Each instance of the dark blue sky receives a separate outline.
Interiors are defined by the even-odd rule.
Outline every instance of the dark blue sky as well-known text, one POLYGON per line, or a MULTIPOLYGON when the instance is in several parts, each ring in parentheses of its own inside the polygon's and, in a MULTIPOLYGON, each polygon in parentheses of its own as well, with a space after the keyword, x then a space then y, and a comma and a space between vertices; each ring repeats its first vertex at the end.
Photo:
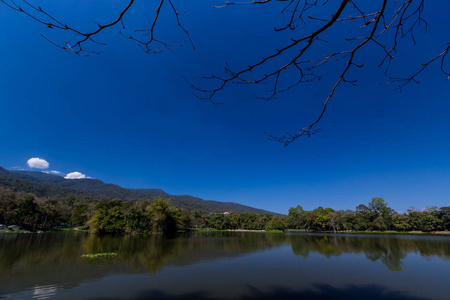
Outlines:
MULTIPOLYGON (((182 76, 195 81, 195 75, 220 74, 227 60, 231 66, 242 67, 256 61, 287 42, 287 34, 273 34, 273 27, 281 23, 280 4, 213 9, 210 0, 178 4, 184 26, 189 30, 196 46, 194 51, 170 14, 163 13, 157 32, 167 42, 185 42, 185 46, 155 55, 145 54, 132 42, 121 37, 115 27, 98 38, 108 46, 91 46, 102 54, 88 57, 71 55, 52 46, 41 37, 41 32, 61 42, 72 36, 47 29, 0 4, 0 58, 2 71, 0 77, 0 165, 8 169, 28 168, 26 162, 30 157, 39 157, 51 163, 49 169, 68 173, 77 171, 94 178, 132 188, 160 188, 172 194, 190 194, 207 199, 236 202, 285 214, 288 208, 300 204, 306 209, 322 206, 337 209, 354 209, 358 204, 367 203, 374 197, 382 197, 396 210, 405 212, 408 207, 449 206, 450 174, 450 88, 445 78, 434 65, 419 77, 421 84, 412 84, 400 93, 391 85, 384 85, 383 70, 373 68, 381 56, 379 48, 369 47, 358 56, 358 62, 365 62, 367 67, 350 73, 352 79, 358 79, 358 86, 341 85, 319 127, 325 131, 310 138, 301 139, 287 147, 267 139, 265 131, 276 135, 294 131, 310 123, 320 110, 323 100, 333 83, 339 64, 326 67, 323 81, 298 87, 269 102, 254 98, 265 95, 266 86, 232 86, 217 95, 222 105, 212 105, 195 97, 182 76)), ((402 41, 392 75, 408 75, 445 47, 448 35, 447 13, 450 9, 449 1, 441 0, 427 7, 428 35, 418 30, 416 47, 408 40, 402 41)), ((95 25, 92 21, 108 21, 125 1, 106 1, 104 6, 87 5, 78 1, 65 1, 58 7, 49 7, 54 15, 87 29, 95 25)), ((153 10, 152 3, 138 3, 125 20, 128 29, 142 28, 153 10)), ((339 48, 341 41, 329 35, 330 44, 339 48)))

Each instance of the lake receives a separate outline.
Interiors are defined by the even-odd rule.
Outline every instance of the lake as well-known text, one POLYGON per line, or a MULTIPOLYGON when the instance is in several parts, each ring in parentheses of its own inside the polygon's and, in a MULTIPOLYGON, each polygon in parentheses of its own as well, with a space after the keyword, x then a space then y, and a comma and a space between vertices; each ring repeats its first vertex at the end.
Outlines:
POLYGON ((13 299, 244 299, 441 299, 449 300, 450 295, 450 236, 415 236, 356 234, 334 234, 231 232, 199 232, 185 233, 169 238, 133 236, 97 236, 82 232, 55 232, 38 234, 0 234, 0 298, 13 299), (82 254, 104 253, 115 252, 117 256, 101 257, 92 259, 82 258, 82 254))

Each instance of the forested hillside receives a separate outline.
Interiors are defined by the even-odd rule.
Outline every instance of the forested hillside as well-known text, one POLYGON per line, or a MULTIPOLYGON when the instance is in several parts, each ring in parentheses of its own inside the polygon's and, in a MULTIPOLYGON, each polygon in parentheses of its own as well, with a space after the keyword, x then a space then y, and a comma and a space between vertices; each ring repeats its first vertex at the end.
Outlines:
POLYGON ((0 167, 0 187, 4 187, 15 192, 31 193, 38 197, 48 198, 50 199, 63 198, 69 195, 83 202, 94 200, 104 200, 119 199, 127 201, 135 201, 148 199, 151 200, 156 197, 160 196, 167 199, 171 199, 171 203, 178 208, 206 212, 225 212, 229 211, 240 212, 267 213, 279 215, 268 211, 232 202, 222 202, 210 200, 206 200, 196 197, 188 195, 171 195, 159 189, 127 189, 114 184, 107 184, 97 179, 65 179, 61 176, 32 171, 9 171, 0 167))

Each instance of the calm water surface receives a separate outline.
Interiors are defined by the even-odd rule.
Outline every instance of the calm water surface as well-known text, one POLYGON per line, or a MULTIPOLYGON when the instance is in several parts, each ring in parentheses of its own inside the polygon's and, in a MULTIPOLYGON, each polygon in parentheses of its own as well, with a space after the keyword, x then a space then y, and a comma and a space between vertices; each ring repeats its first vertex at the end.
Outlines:
POLYGON ((98 236, 78 232, 66 232, 37 234, 0 234, 0 298, 13 299, 225 299, 407 299, 450 299, 450 237, 426 236, 338 235, 314 234, 278 234, 225 232, 205 233, 189 233, 170 238, 123 236, 98 236), (81 254, 117 252, 117 256, 112 258, 84 259, 81 254))

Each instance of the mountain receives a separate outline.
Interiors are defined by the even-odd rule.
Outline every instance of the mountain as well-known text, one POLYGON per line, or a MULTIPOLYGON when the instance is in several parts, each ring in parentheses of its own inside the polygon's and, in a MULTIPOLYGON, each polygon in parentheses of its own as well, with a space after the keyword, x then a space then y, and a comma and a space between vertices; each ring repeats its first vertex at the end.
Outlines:
POLYGON ((79 197, 90 199, 111 199, 116 198, 129 201, 134 201, 146 199, 152 199, 157 196, 161 196, 165 198, 170 198, 173 205, 180 208, 209 212, 227 212, 225 211, 264 213, 279 215, 268 211, 232 202, 222 202, 210 200, 206 200, 196 197, 188 195, 171 195, 160 189, 132 189, 124 188, 114 184, 108 184, 96 179, 66 179, 58 175, 48 174, 42 172, 30 171, 8 171, 0 166, 0 186, 19 192, 32 193, 39 197, 58 198, 62 198, 70 194, 79 197))
MULTIPOLYGON (((79 198, 92 198, 92 196, 88 194, 54 185, 41 182, 36 179, 40 174, 36 174, 36 177, 30 176, 26 174, 20 174, 18 175, 10 172, 1 167, 0 168, 0 187, 3 187, 13 191, 14 192, 20 192, 31 193, 39 197, 60 198, 66 197, 67 195, 71 194, 79 198), (21 179, 23 178, 31 179, 32 180, 21 179)), ((29 172, 32 173, 40 173, 42 172, 29 172)), ((48 174, 42 173, 43 174, 47 175, 48 174)))
POLYGON ((8 171, 4 169, 2 169, 10 173, 10 175, 13 174, 12 176, 18 179, 34 182, 39 182, 51 184, 57 184, 63 182, 65 179, 62 177, 57 175, 49 174, 43 172, 27 171, 8 171))

